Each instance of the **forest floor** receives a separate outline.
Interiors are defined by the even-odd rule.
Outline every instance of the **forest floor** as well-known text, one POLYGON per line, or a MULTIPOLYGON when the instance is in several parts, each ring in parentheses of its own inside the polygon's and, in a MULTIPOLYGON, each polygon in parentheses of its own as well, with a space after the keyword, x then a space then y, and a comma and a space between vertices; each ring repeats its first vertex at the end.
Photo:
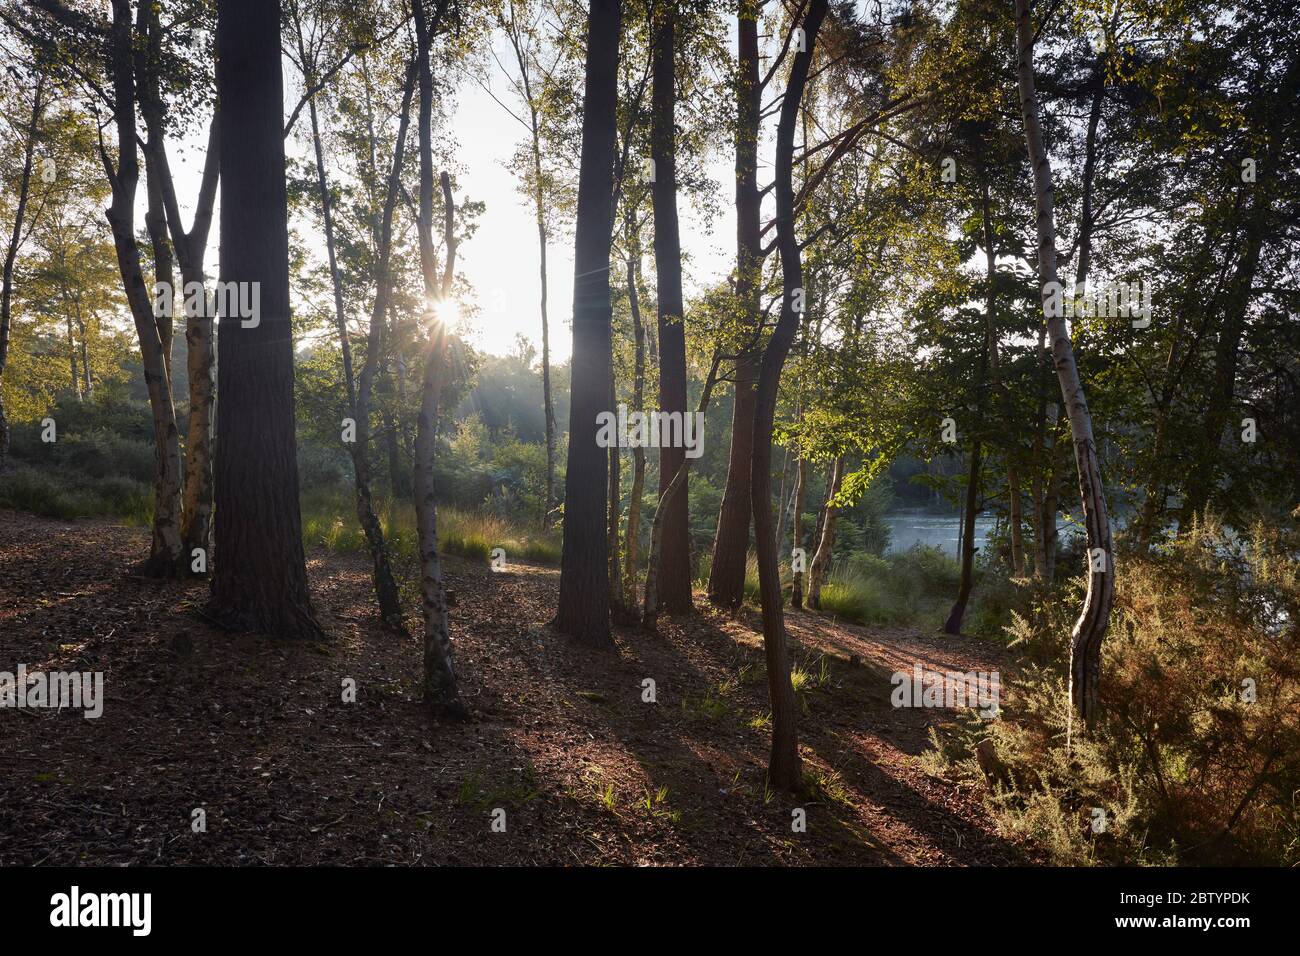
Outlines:
POLYGON ((102 671, 105 675, 104 715, 86 720, 80 711, 0 708, 0 864, 421 864, 990 865, 1033 862, 1034 851, 998 836, 975 789, 925 774, 916 764, 932 725, 952 712, 891 707, 889 673, 920 663, 931 669, 1008 671, 1012 660, 995 644, 912 631, 851 626, 815 614, 787 613, 795 663, 802 669, 799 732, 808 786, 801 796, 770 792, 764 784, 770 730, 759 621, 751 609, 736 619, 712 611, 661 620, 658 634, 619 627, 614 652, 594 652, 548 629, 559 584, 556 570, 515 564, 502 571, 450 558, 455 661, 473 720, 463 723, 433 720, 419 704, 420 647, 377 626, 365 556, 308 551, 315 606, 331 641, 296 645, 213 629, 197 613, 208 593, 204 582, 160 584, 131 576, 127 569, 148 550, 148 532, 95 521, 58 521, 0 511, 0 670, 102 671), (806 832, 792 832, 793 810, 806 811, 806 832), (656 703, 643 702, 643 679, 654 679, 656 703), (342 701, 346 678, 355 680, 356 702, 342 701), (495 809, 505 810, 505 833, 492 830, 495 809), (205 811, 206 832, 191 827, 197 808, 205 811))

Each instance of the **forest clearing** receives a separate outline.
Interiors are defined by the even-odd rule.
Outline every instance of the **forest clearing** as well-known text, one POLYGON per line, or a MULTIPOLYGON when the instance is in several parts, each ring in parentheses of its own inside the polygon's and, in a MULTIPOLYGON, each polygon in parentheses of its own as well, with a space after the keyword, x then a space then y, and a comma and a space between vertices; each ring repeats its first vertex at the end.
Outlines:
POLYGON ((671 913, 714 895, 713 868, 737 871, 751 903, 928 929, 939 899, 968 913, 1051 913, 1078 933, 1101 927, 1244 928, 1290 912, 1274 890, 1300 863, 1300 9, 1289 0, 25 0, 0 0, 0 877, 25 925, 161 933, 306 908, 338 921, 399 926, 481 902, 488 926, 540 924, 507 906, 561 896, 600 911, 665 897, 671 913), (596 867, 658 871, 581 889, 596 867))
POLYGON ((137 864, 945 865, 982 866, 1025 861, 1025 850, 998 837, 972 791, 927 776, 912 760, 926 746, 929 719, 945 712, 889 708, 889 685, 866 677, 917 659, 938 670, 998 670, 997 650, 968 640, 950 643, 899 629, 876 634, 815 616, 791 627, 796 668, 811 677, 800 694, 816 732, 806 742, 814 789, 800 801, 765 790, 763 729, 750 724, 767 713, 755 620, 665 620, 657 637, 618 632, 617 654, 592 657, 551 637, 546 618, 559 580, 552 569, 520 564, 500 573, 461 561, 448 567, 459 613, 453 635, 463 676, 475 686, 472 723, 437 723, 420 704, 419 644, 380 629, 366 609, 367 571, 364 560, 310 552, 307 565, 330 641, 290 646, 215 630, 198 615, 202 585, 176 583, 163 590, 104 570, 139 546, 142 534, 93 522, 66 524, 2 512, 0 527, 8 542, 0 563, 0 654, 56 670, 103 670, 112 688, 102 719, 31 711, 6 738, 7 772, 0 790, 0 865, 137 864), (791 808, 807 808, 807 839, 791 834, 791 808), (207 809, 207 832, 201 839, 190 830, 191 812, 207 809), (506 833, 491 832, 491 810, 499 806, 508 814, 506 833), (356 704, 343 704, 340 686, 346 676, 357 681, 356 704), (657 702, 643 702, 644 678, 656 680, 657 702), (51 599, 28 609, 22 596, 40 591, 51 599))

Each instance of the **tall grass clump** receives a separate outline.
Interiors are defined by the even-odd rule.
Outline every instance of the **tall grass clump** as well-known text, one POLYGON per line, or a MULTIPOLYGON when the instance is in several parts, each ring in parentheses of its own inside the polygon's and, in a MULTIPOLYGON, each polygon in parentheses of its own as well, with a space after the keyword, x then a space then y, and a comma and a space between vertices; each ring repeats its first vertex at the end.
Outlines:
POLYGON ((833 566, 821 596, 822 610, 852 622, 864 624, 938 624, 957 590, 958 564, 938 548, 917 546, 908 551, 883 558, 868 554, 858 554, 833 566))
POLYGON ((1004 676, 1002 718, 990 723, 962 720, 937 733, 925 762, 934 770, 984 782, 989 805, 1004 831, 1034 839, 1058 864, 1156 863, 1297 865, 1300 859, 1300 529, 1294 521, 1288 528, 1254 527, 1248 535, 1227 534, 1212 523, 1201 524, 1150 556, 1130 555, 1117 562, 1118 599, 1103 652, 1101 716, 1093 733, 1071 722, 1066 688, 1069 632, 1085 586, 1082 580, 1014 618, 1008 632, 1025 659, 1021 674, 1004 676))
MULTIPOLYGON (((494 548, 503 548, 507 561, 520 561, 544 564, 559 564, 561 547, 554 536, 520 528, 498 516, 446 506, 438 509, 438 540, 442 552, 487 563, 494 548)), ((341 488, 304 491, 302 502, 304 539, 309 544, 319 544, 338 552, 361 552, 366 550, 366 543, 356 517, 351 489, 341 488)), ((418 540, 413 506, 407 501, 376 500, 376 511, 391 551, 396 556, 412 560, 417 556, 418 540)))
POLYGON ((37 468, 18 466, 0 475, 0 507, 63 520, 97 517, 113 518, 127 525, 147 526, 153 521, 153 492, 149 485, 128 477, 113 475, 96 479, 82 473, 60 468, 37 468))

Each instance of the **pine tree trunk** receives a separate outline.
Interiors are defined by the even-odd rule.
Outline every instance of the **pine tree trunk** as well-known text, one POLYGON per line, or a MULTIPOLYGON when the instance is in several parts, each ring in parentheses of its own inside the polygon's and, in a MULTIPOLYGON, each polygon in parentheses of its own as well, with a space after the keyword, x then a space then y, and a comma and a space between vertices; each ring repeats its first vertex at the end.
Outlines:
MULTIPOLYGON (((687 379, 680 239, 677 208, 675 128, 675 8, 670 4, 661 4, 656 14, 652 69, 651 151, 655 173, 652 189, 654 216, 654 244, 658 297, 658 323, 660 343, 659 402, 660 412, 687 414, 687 379)), ((690 483, 686 483, 667 500, 659 576, 661 608, 673 614, 692 610, 692 593, 688 503, 690 483)), ((685 447, 660 447, 660 493, 665 492, 685 460, 685 447)))
MULTIPOLYGON (((658 570, 662 564, 661 560, 666 516, 670 513, 666 506, 676 494, 683 493, 693 459, 685 458, 658 501, 651 530, 651 538, 647 566, 642 624, 647 630, 654 631, 661 608, 658 570)), ((703 387, 698 412, 702 415, 707 412, 715 385, 720 364, 720 356, 716 351, 703 387)))
POLYGON ((617 69, 622 8, 620 0, 593 0, 589 6, 582 139, 575 238, 575 267, 571 372, 570 433, 566 474, 561 581, 555 628, 595 647, 612 647, 610 631, 609 586, 605 529, 608 465, 606 450, 597 444, 597 414, 607 410, 611 362, 611 308, 609 275, 616 118, 617 69))
MULTIPOLYGON (((748 325, 757 325, 759 309, 759 274, 762 264, 760 212, 761 203, 757 183, 757 150, 760 104, 757 10, 743 3, 737 14, 738 48, 736 106, 735 187, 737 218, 736 296, 748 325)), ((716 606, 735 610, 743 600, 751 515, 750 470, 752 455, 755 391, 760 357, 748 348, 736 360, 730 448, 726 482, 716 531, 708 587, 709 600, 716 606)))
POLYGON ((310 601, 302 540, 295 430, 294 367, 288 263, 288 224, 283 135, 283 96, 279 7, 254 0, 219 0, 217 30, 217 87, 220 103, 220 164, 222 183, 220 222, 222 282, 259 283, 258 324, 246 327, 240 316, 220 316, 218 387, 222 405, 217 424, 214 531, 216 558, 208 615, 232 629, 266 631, 281 637, 315 639, 323 636, 310 601))
POLYGON ((771 467, 772 437, 780 375, 798 328, 799 316, 795 309, 796 296, 802 297, 803 279, 801 257, 795 229, 792 173, 795 126, 808 76, 816 38, 828 6, 827 0, 811 0, 804 22, 805 48, 795 52, 780 111, 774 161, 777 237, 782 267, 783 291, 780 316, 764 351, 757 384, 751 478, 751 494, 758 565, 766 664, 773 723, 773 738, 769 764, 769 780, 774 787, 794 790, 801 782, 801 763, 797 742, 797 716, 782 609, 782 598, 771 504, 771 467))
POLYGON ((1089 409, 1074 358, 1071 340, 1064 318, 1049 307, 1047 285, 1057 283, 1052 173, 1043 140, 1033 69, 1034 34, 1028 0, 1016 0, 1019 93, 1026 132, 1027 150, 1034 177, 1038 249, 1038 275, 1043 297, 1043 307, 1055 365, 1074 446, 1089 561, 1088 587, 1083 610, 1072 632, 1070 694, 1074 711, 1090 728, 1098 717, 1101 649, 1114 599, 1115 573, 1112 540, 1089 409))

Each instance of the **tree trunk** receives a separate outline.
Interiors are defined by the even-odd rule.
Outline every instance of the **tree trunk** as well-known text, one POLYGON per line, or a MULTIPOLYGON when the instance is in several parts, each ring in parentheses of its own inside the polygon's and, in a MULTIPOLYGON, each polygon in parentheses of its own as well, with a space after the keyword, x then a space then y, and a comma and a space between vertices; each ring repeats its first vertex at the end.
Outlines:
MULTIPOLYGON (((759 322, 759 280, 763 257, 761 249, 760 196, 757 185, 757 161, 760 101, 757 10, 748 4, 741 4, 737 15, 738 51, 736 104, 735 185, 737 223, 736 298, 750 326, 759 322)), ((715 537, 708 589, 709 600, 718 607, 735 610, 743 600, 751 513, 750 476, 758 355, 748 348, 736 360, 730 449, 726 481, 715 537)))
MULTIPOLYGON (((433 710, 461 719, 468 714, 460 699, 452 659, 446 596, 437 544, 436 503, 433 479, 439 400, 447 367, 448 331, 439 311, 451 297, 457 242, 454 226, 455 207, 448 173, 444 169, 439 176, 443 203, 444 260, 440 275, 432 239, 433 199, 432 116, 433 85, 431 64, 432 26, 427 20, 422 0, 412 0, 412 12, 416 25, 417 56, 413 65, 418 76, 420 99, 418 123, 419 185, 417 231, 424 295, 430 306, 432 323, 421 393, 421 406, 417 427, 414 486, 421 571, 421 589, 424 631, 424 701, 433 710)), ((390 203, 399 188, 401 132, 389 188, 390 203)), ((386 211, 383 231, 386 242, 391 235, 391 205, 386 211)))
MULTIPOLYGON (((624 607, 620 557, 619 536, 621 509, 621 489, 620 448, 617 442, 608 448, 608 480, 606 540, 611 612, 616 620, 625 621, 629 614, 629 609, 624 607)), ((614 372, 611 364, 610 391, 610 407, 615 408, 617 404, 617 393, 614 372)))
POLYGON ((795 789, 801 781, 801 763, 797 742, 797 716, 782 609, 782 598, 771 507, 771 465, 772 437, 780 375, 800 322, 795 308, 796 296, 802 297, 803 276, 799 245, 795 230, 792 174, 794 133, 818 31, 827 11, 828 0, 811 0, 803 25, 805 46, 794 54, 778 124, 774 162, 776 205, 777 242, 782 264, 783 293, 780 316, 763 354, 757 383, 751 477, 751 496, 759 575, 766 664, 773 717, 773 738, 769 764, 769 781, 779 789, 795 789))
POLYGON ((562 565, 556 628, 592 646, 611 647, 605 514, 608 463, 605 450, 597 444, 597 417, 608 401, 611 360, 611 309, 609 275, 612 222, 611 213, 615 143, 618 53, 621 24, 621 0, 592 0, 589 8, 578 203, 575 232, 575 266, 571 376, 570 431, 565 489, 562 565))
POLYGON ((540 304, 542 339, 541 359, 545 422, 546 462, 546 479, 543 521, 543 527, 548 524, 555 505, 556 428, 555 412, 551 381, 548 308, 547 234, 545 203, 542 181, 540 134, 538 116, 530 96, 531 131, 535 181, 535 207, 539 247, 540 304))
MULTIPOLYGON (((178 293, 174 281, 173 257, 168 241, 166 221, 163 205, 161 179, 166 175, 166 171, 158 167, 151 161, 156 152, 146 148, 146 176, 147 208, 145 218, 146 231, 149 237, 153 260, 155 297, 160 286, 168 289, 166 307, 155 311, 155 320, 158 330, 163 361, 169 383, 173 380, 171 363, 174 334, 174 304, 178 293)), ((138 9, 146 10, 144 4, 138 9)))
POLYGON ((784 450, 782 474, 777 497, 777 505, 778 509, 776 530, 774 534, 779 561, 784 539, 789 510, 786 490, 789 482, 792 457, 788 444, 784 450))
MULTIPOLYGON (((803 513, 807 484, 807 461, 802 455, 799 459, 792 511, 792 565, 794 552, 802 548, 803 526, 803 513)), ((792 574, 791 608, 802 609, 803 603, 803 583, 805 574, 805 570, 795 569, 792 574)), ((800 565, 806 565, 806 556, 800 565)))
MULTIPOLYGON (((190 389, 181 530, 186 571, 192 574, 197 550, 206 556, 210 550, 210 528, 213 500, 212 455, 212 422, 215 393, 213 378, 213 317, 208 304, 204 264, 219 176, 219 119, 214 109, 193 223, 187 233, 184 228, 166 150, 163 100, 160 93, 159 71, 162 63, 162 31, 158 6, 141 6, 140 11, 145 18, 145 45, 137 52, 138 92, 142 116, 148 133, 145 142, 151 185, 150 204, 161 206, 162 220, 155 214, 150 230, 156 251, 164 243, 163 227, 170 238, 181 273, 182 288, 178 291, 186 304, 187 381, 190 389), (201 294, 191 297, 185 291, 197 286, 201 294)), ((166 351, 170 359, 170 321, 166 351)))
MULTIPOLYGON (((676 197, 675 144, 675 7, 667 2, 657 8, 653 49, 652 76, 651 151, 655 174, 652 190, 655 229, 654 242, 658 297, 658 323, 660 343, 659 384, 659 411, 685 416, 687 409, 687 379, 683 308, 681 254, 676 197)), ((661 607, 671 613, 689 612, 692 608, 692 593, 687 482, 667 500, 659 575, 661 607)), ((685 460, 685 447, 660 447, 659 457, 661 497, 685 460)))
POLYGON ((88 346, 87 340, 88 336, 87 324, 81 316, 78 309, 78 345, 81 362, 81 371, 86 397, 93 397, 93 387, 92 374, 89 367, 88 346))
MULTIPOLYGON (((417 428, 414 485, 421 572, 421 589, 424 630, 423 695, 426 704, 437 712, 460 720, 469 714, 460 699, 452 657, 446 594, 438 550, 436 526, 436 499, 433 480, 439 400, 447 364, 447 327, 435 313, 421 392, 421 405, 417 428)), ((440 281, 435 286, 431 239, 432 183, 431 127, 421 121, 419 147, 421 167, 420 223, 422 263, 426 292, 438 305, 448 300, 451 292, 457 243, 454 228, 454 203, 448 174, 444 170, 439 178, 443 197, 445 261, 440 281)), ((421 0, 412 0, 417 23, 418 62, 422 77, 429 74, 430 37, 424 24, 421 0)), ((429 100, 431 82, 427 88, 421 79, 422 114, 429 100)))
POLYGON ((125 292, 136 327, 153 423, 155 454, 155 503, 150 556, 139 569, 146 576, 166 577, 181 573, 184 566, 179 523, 181 516, 181 473, 179 441, 167 364, 151 296, 145 284, 135 232, 134 208, 139 172, 136 122, 132 24, 129 0, 114 0, 108 56, 116 106, 114 115, 118 142, 118 165, 114 172, 105 153, 104 158, 112 189, 112 202, 107 212, 125 292))
POLYGON ((545 421, 545 434, 547 463, 542 527, 548 527, 555 506, 556 424, 551 382, 549 337, 546 197, 544 187, 542 159, 542 138, 538 100, 534 92, 532 73, 534 62, 530 50, 515 19, 515 7, 510 5, 510 16, 500 21, 512 46, 518 68, 523 95, 528 108, 533 181, 533 202, 538 236, 539 256, 540 306, 542 339, 541 364, 545 421))
MULTIPOLYGON (((38 72, 34 89, 32 109, 23 148, 23 162, 14 214, 14 223, 6 249, 0 286, 0 380, 6 367, 11 330, 11 315, 14 271, 18 254, 23 238, 23 227, 30 190, 37 133, 44 107, 43 99, 45 78, 44 73, 38 72)), ((10 436, 9 427, 3 404, 3 395, 0 391, 0 472, 3 472, 9 450, 10 436)))
MULTIPOLYGON (((982 222, 986 260, 986 317, 989 364, 992 385, 1001 407, 1003 422, 1011 423, 1013 409, 1010 395, 1002 383, 1000 375, 1000 337, 996 322, 996 257, 987 174, 983 173, 981 178, 982 222)), ((1019 468, 1017 459, 1018 445, 1013 432, 1005 450, 1008 491, 1008 515, 1012 570, 1014 577, 1022 576, 1024 569, 1024 556, 1019 468)))
MULTIPOLYGON (((1224 435, 1228 428, 1236 396, 1235 382, 1238 363, 1255 276, 1260 261, 1264 237, 1264 217, 1269 202, 1262 178, 1253 197, 1251 213, 1245 231, 1245 246, 1224 307, 1225 319, 1215 347, 1211 385, 1202 429, 1199 438, 1201 449, 1188 480, 1182 525, 1187 525, 1194 516, 1201 514, 1217 496, 1224 435)), ((1272 164, 1274 149, 1267 162, 1272 164)))
POLYGON ((421 394, 421 403, 417 427, 414 478, 414 491, 419 548, 424 635, 423 658, 423 699, 428 706, 448 716, 462 717, 468 714, 459 697, 458 684, 453 664, 445 588, 439 555, 436 525, 436 504, 433 477, 439 399, 446 360, 446 326, 437 320, 431 335, 421 394))
POLYGON ((944 626, 945 633, 956 635, 961 633, 962 620, 973 586, 973 565, 975 549, 975 523, 978 510, 978 502, 982 456, 981 441, 974 439, 971 447, 966 495, 961 518, 960 540, 961 562, 958 594, 944 626))
MULTIPOLYGON (((377 282, 366 343, 366 352, 352 404, 355 438, 349 449, 354 471, 355 512, 365 537, 372 562, 372 577, 382 620, 386 626, 398 631, 403 627, 400 595, 392 570, 382 526, 374 509, 370 461, 370 432, 371 400, 383 350, 382 346, 386 317, 389 312, 394 282, 391 265, 391 255, 394 213, 400 192, 411 101, 414 94, 417 73, 416 64, 411 63, 406 74, 391 167, 387 182, 384 204, 376 233, 377 282)), ((431 215, 432 175, 421 169, 421 220, 431 215)), ((419 229, 421 259, 432 258, 431 225, 419 229)), ((345 353, 345 372, 351 364, 344 315, 336 311, 336 319, 345 353)), ((420 137, 426 136, 424 110, 422 101, 420 123, 420 137)), ((318 176, 323 184, 324 169, 318 153, 318 176)), ((428 97, 424 95, 424 82, 421 78, 422 97, 431 98, 432 81, 430 77, 428 97)), ((335 282, 340 282, 336 267, 331 274, 335 282)), ((342 292, 336 290, 336 310, 342 292)), ((433 301, 427 290, 430 279, 426 278, 426 297, 433 301)))
POLYGON ((1072 632, 1070 692, 1074 712, 1091 728, 1098 717, 1101 649, 1114 599, 1115 574, 1112 541, 1091 418, 1073 354, 1072 344, 1064 318, 1048 305, 1048 285, 1057 283, 1053 189, 1051 169, 1042 136, 1033 70, 1033 33, 1028 0, 1016 0, 1019 90, 1029 159, 1033 168, 1038 242, 1038 270, 1047 329, 1074 446, 1089 561, 1088 589, 1082 612, 1072 632))
POLYGON ((296 453, 293 346, 291 329, 279 7, 254 0, 219 0, 216 45, 222 202, 220 216, 222 282, 257 283, 260 297, 255 324, 247 327, 239 316, 220 316, 218 388, 222 404, 217 423, 214 532, 216 559, 208 615, 231 629, 267 631, 284 638, 323 638, 310 601, 303 548, 296 453))
POLYGON ((824 508, 824 517, 818 546, 810 567, 808 586, 808 606, 819 611, 821 607, 821 590, 828 576, 835 533, 837 510, 834 500, 841 487, 843 476, 843 455, 835 459, 824 508))
POLYGON ((1060 509, 1060 497, 1066 469, 1064 437, 1057 421, 1052 421, 1051 426, 1052 443, 1049 452, 1049 474, 1044 506, 1045 515, 1044 522, 1047 581, 1055 581, 1056 563, 1059 538, 1057 519, 1060 509))
MULTIPOLYGON (((640 522, 646 463, 645 450, 638 444, 633 448, 634 468, 629 503, 625 541, 624 604, 629 609, 637 607, 637 586, 640 522)), ((627 269, 628 296, 634 332, 634 361, 633 408, 638 411, 644 410, 645 360, 645 330, 640 308, 637 281, 636 259, 630 258, 627 269)), ((639 258, 639 247, 634 254, 639 258)))
POLYGON ((1032 451, 1032 474, 1030 491, 1034 526, 1034 578, 1040 581, 1050 579, 1047 570, 1047 546, 1046 489, 1044 473, 1047 466, 1046 379, 1046 328, 1043 324, 1039 329, 1036 351, 1036 373, 1039 395, 1032 451))
MULTIPOLYGON (((79 372, 77 343, 73 325, 73 316, 70 308, 65 317, 65 327, 67 335, 68 354, 70 378, 69 383, 70 387, 79 402, 83 399, 83 394, 79 372)), ((65 299, 65 308, 69 307, 65 299)), ((155 475, 156 483, 159 476, 155 475)))
MULTIPOLYGON (((658 615, 661 608, 658 578, 658 571, 662 564, 661 560, 666 516, 670 513, 666 507, 673 497, 685 488, 692 460, 685 457, 678 470, 671 479, 667 488, 659 497, 651 530, 650 548, 648 557, 642 623, 645 628, 652 631, 656 629, 658 615)), ((717 379, 717 374, 720 363, 720 355, 716 352, 702 390, 698 411, 700 415, 706 414, 717 379)))

